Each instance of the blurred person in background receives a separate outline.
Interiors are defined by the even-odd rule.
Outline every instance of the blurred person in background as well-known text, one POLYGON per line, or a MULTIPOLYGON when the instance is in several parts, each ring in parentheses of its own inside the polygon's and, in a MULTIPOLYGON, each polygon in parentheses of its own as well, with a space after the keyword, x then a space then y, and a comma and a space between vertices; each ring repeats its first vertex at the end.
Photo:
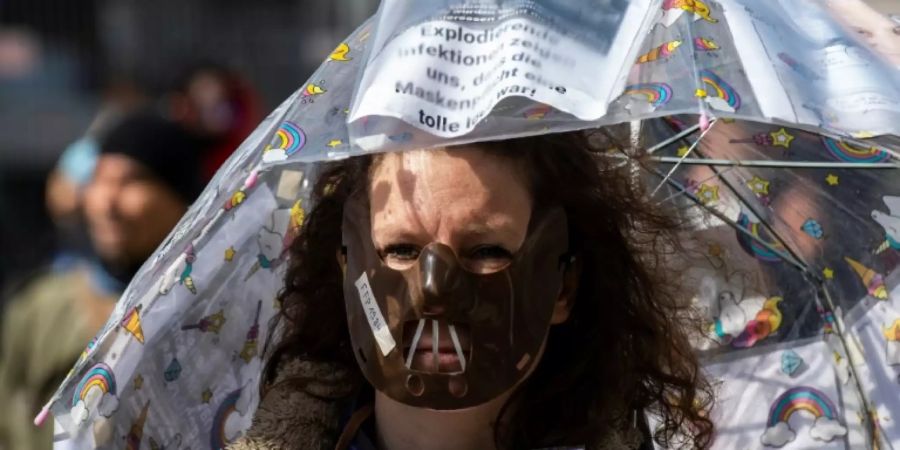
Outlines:
POLYGON ((56 251, 51 264, 51 270, 68 270, 82 259, 91 257, 93 253, 87 235, 82 208, 84 188, 91 180, 99 152, 99 142, 105 133, 126 115, 133 112, 146 103, 146 98, 142 91, 133 83, 126 80, 119 80, 110 84, 105 90, 100 108, 84 135, 66 147, 47 179, 45 191, 45 198, 48 214, 56 231, 56 251))
POLYGON ((236 72, 223 66, 209 63, 202 63, 189 68, 180 76, 166 97, 164 109, 171 119, 181 124, 202 139, 201 165, 204 176, 209 179, 222 164, 253 130, 262 119, 259 97, 255 89, 236 72))
POLYGON ((90 263, 77 264, 67 270, 53 271, 35 279, 11 299, 3 316, 0 358, 0 395, 8 401, 0 418, 0 449, 49 449, 52 444, 52 427, 34 428, 32 419, 57 386, 93 336, 103 325, 130 279, 179 220, 202 187, 196 139, 180 127, 156 115, 142 112, 126 118, 112 128, 102 141, 92 177, 84 189, 83 205, 87 228, 96 259, 90 263))

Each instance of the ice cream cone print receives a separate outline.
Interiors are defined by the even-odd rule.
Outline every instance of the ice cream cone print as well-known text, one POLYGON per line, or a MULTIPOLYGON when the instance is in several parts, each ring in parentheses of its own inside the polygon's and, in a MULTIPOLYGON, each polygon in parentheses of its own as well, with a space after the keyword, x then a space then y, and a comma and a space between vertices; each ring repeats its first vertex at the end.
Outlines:
POLYGON ((144 335, 142 330, 139 312, 140 312, 140 305, 132 308, 126 315, 122 322, 123 328, 135 337, 136 340, 142 344, 144 343, 144 335))
POLYGON ((848 257, 845 257, 845 260, 857 274, 860 278, 865 286, 869 295, 875 298, 884 300, 887 299, 887 290, 882 275, 863 265, 859 262, 848 257))

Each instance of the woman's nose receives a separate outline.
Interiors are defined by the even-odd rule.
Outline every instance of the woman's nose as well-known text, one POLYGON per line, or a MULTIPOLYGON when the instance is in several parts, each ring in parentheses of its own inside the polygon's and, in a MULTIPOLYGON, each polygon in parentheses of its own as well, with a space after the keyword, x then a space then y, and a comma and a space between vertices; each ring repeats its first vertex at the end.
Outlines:
POLYGON ((459 287, 461 279, 461 271, 455 254, 448 246, 441 244, 432 244, 423 249, 419 259, 420 285, 424 302, 423 307, 423 315, 432 316, 444 314, 447 310, 447 302, 450 301, 451 293, 459 287))

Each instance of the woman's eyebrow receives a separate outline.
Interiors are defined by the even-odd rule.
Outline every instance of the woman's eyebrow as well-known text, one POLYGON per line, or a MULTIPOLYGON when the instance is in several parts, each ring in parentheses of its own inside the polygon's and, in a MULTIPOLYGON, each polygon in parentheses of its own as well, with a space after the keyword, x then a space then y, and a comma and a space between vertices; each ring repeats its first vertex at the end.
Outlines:
POLYGON ((517 227, 510 220, 498 225, 490 225, 486 222, 478 221, 469 222, 456 234, 461 242, 469 242, 478 240, 489 239, 498 243, 512 243, 520 238, 520 233, 517 232, 517 227))

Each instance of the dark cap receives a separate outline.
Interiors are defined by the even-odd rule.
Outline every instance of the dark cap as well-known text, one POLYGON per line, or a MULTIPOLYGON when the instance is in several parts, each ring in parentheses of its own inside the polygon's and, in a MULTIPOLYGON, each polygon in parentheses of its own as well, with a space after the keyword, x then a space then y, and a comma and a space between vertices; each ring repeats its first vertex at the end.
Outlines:
POLYGON ((153 112, 143 111, 125 117, 105 134, 101 143, 100 154, 119 154, 127 156, 139 162, 152 172, 161 181, 167 185, 189 204, 193 202, 202 190, 203 182, 200 172, 199 154, 202 150, 202 142, 178 125, 153 112))

